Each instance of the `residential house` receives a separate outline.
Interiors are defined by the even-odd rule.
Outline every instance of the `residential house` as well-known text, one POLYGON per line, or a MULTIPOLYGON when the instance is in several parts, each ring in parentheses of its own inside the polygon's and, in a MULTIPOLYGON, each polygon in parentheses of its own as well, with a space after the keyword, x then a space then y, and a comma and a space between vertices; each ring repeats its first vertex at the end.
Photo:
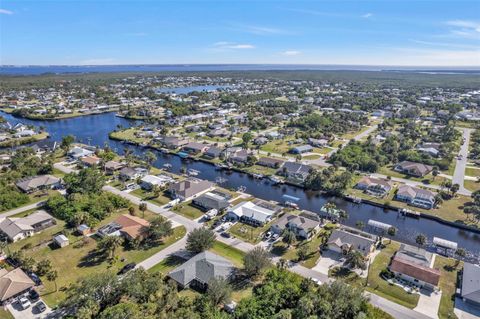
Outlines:
POLYGON ((302 146, 293 147, 289 152, 293 154, 302 154, 306 153, 311 152, 313 151, 313 147, 310 145, 300 145, 302 146))
POLYGON ((327 243, 329 249, 338 253, 346 254, 351 250, 359 252, 365 257, 369 257, 370 254, 375 250, 376 240, 369 235, 365 234, 363 236, 357 233, 353 233, 342 229, 336 229, 331 234, 327 243))
POLYGON ((433 157, 438 157, 440 154, 440 148, 441 144, 439 143, 424 143, 423 144, 419 144, 416 148, 419 152, 427 154, 433 157))
POLYGON ((56 224, 55 219, 49 214, 43 210, 39 210, 25 217, 19 218, 11 217, 7 217, 1 220, 0 225, 0 232, 10 240, 10 241, 15 242, 24 238, 29 237, 42 230, 52 226, 56 224))
POLYGON ((235 268, 231 262, 224 258, 208 251, 206 251, 196 255, 181 265, 170 272, 169 272, 168 276, 175 281, 176 281, 181 288, 185 288, 189 287, 203 291, 207 289, 210 281, 215 278, 222 278, 226 280, 230 280, 234 274, 235 268))
POLYGON ((188 139, 182 137, 168 136, 163 136, 165 137, 160 137, 155 139, 155 141, 160 142, 161 145, 167 148, 172 149, 176 149, 185 145, 189 143, 188 139))
POLYGON ((286 228, 287 229, 295 233, 298 238, 304 239, 308 239, 317 232, 320 226, 320 221, 318 216, 314 215, 305 214, 297 215, 289 214, 285 214, 277 220, 275 222, 270 229, 273 233, 282 234, 286 228))
POLYGON ((140 184, 141 188, 145 190, 150 191, 156 186, 163 187, 166 185, 175 181, 173 178, 167 175, 156 175, 158 176, 152 175, 147 175, 143 177, 142 176, 140 184))
POLYGON ((100 237, 111 236, 123 236, 128 239, 135 239, 143 235, 145 231, 148 227, 150 225, 149 222, 141 218, 127 214, 123 214, 115 220, 109 224, 105 225, 98 229, 97 233, 100 237))
POLYGON ((147 175, 148 174, 148 170, 144 168, 138 167, 134 168, 130 167, 125 167, 120 170, 119 175, 119 179, 123 181, 127 181, 134 180, 141 178, 147 175))
POLYGON ((173 198, 177 198, 183 201, 189 200, 189 199, 200 196, 200 195, 209 191, 213 188, 214 184, 208 181, 199 179, 192 178, 188 178, 188 179, 171 184, 170 185, 168 190, 170 194, 173 198))
POLYGON ((409 175, 416 177, 422 177, 426 175, 432 171, 433 167, 422 163, 413 162, 409 161, 403 161, 394 166, 394 170, 400 172, 404 174, 409 175))
POLYGON ((212 209, 216 209, 217 211, 221 211, 225 209, 230 205, 229 203, 230 195, 219 191, 210 191, 192 200, 192 203, 206 211, 208 211, 212 209))
POLYGON ((407 281, 417 286, 431 290, 435 289, 438 285, 441 273, 440 270, 432 268, 434 263, 434 255, 422 248, 402 244, 400 248, 392 259, 389 269, 394 273, 397 278, 407 281))
POLYGON ((209 147, 204 153, 204 156, 211 159, 219 158, 222 153, 223 149, 222 149, 218 147, 212 146, 213 147, 209 147))
POLYGON ((435 205, 435 198, 436 194, 428 190, 407 185, 403 185, 399 187, 395 196, 395 199, 406 202, 411 205, 426 209, 432 209, 435 205))
POLYGON ((61 180, 55 176, 49 175, 38 175, 38 176, 23 178, 16 182, 16 186, 21 190, 26 193, 32 193, 41 190, 51 189, 59 187, 61 184, 61 180))
POLYGON ((462 299, 466 302, 480 307, 480 265, 465 262, 462 275, 461 294, 462 299))
POLYGON ((24 273, 22 269, 18 268, 9 271, 4 268, 0 269, 0 301, 3 305, 26 293, 30 291, 36 284, 24 273))
POLYGON ((262 137, 258 137, 254 139, 253 143, 256 145, 263 145, 269 142, 269 141, 266 137, 260 136, 262 137))
POLYGON ((201 143, 195 142, 189 142, 189 143, 183 146, 182 149, 183 151, 188 153, 191 154, 197 154, 204 153, 209 147, 209 145, 201 143))
POLYGON ((309 165, 306 165, 294 162, 285 162, 281 169, 277 172, 280 175, 284 176, 292 182, 301 183, 305 182, 306 178, 309 176, 312 169, 309 165))
POLYGON ((278 159, 267 157, 261 157, 257 163, 255 164, 262 166, 278 169, 279 168, 283 165, 285 161, 278 159))
POLYGON ((89 156, 95 153, 92 151, 81 147, 75 146, 69 151, 67 155, 71 158, 77 160, 82 157, 89 156))
POLYGON ((96 156, 92 155, 93 156, 88 156, 82 157, 80 158, 80 162, 83 166, 88 167, 94 166, 95 165, 99 165, 102 159, 96 156))
POLYGON ((392 187, 392 183, 386 180, 375 178, 369 176, 365 176, 356 184, 356 188, 362 190, 366 193, 374 196, 381 197, 385 196, 391 191, 392 187))
POLYGON ((242 149, 232 154, 228 157, 228 160, 233 163, 240 164, 244 164, 248 161, 248 157, 249 157, 251 153, 248 150, 242 149))
POLYGON ((311 146, 316 147, 325 147, 327 146, 329 142, 328 139, 320 139, 308 138, 308 142, 311 146))
POLYGON ((269 222, 273 217, 276 213, 276 211, 269 208, 258 205, 251 201, 246 201, 238 204, 228 210, 226 217, 228 220, 239 221, 256 226, 261 226, 269 222))
POLYGON ((112 174, 115 172, 120 170, 125 167, 125 164, 114 161, 109 161, 105 163, 104 167, 106 171, 107 174, 112 174))

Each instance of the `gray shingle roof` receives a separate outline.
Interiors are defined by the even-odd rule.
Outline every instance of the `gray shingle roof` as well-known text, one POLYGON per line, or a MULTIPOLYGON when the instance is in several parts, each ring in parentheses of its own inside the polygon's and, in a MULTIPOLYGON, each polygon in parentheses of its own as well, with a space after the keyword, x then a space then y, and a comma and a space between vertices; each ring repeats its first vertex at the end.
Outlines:
POLYGON ((474 264, 468 263, 464 263, 464 267, 463 274, 461 295, 468 300, 478 303, 480 303, 480 266, 474 264))
POLYGON ((177 282, 184 287, 188 286, 194 279, 204 284, 208 284, 211 279, 219 277, 227 279, 235 269, 232 263, 226 259, 211 252, 206 251, 196 255, 186 262, 169 273, 169 277, 177 282))

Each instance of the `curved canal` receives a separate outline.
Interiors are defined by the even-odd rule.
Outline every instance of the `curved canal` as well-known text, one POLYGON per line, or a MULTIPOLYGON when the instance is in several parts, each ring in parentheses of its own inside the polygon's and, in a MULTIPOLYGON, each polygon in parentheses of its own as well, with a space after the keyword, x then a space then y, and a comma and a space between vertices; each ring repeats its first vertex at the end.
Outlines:
MULTIPOLYGON (((381 208, 367 204, 356 204, 337 197, 326 196, 318 192, 306 191, 297 187, 286 185, 276 186, 265 180, 254 179, 246 174, 235 172, 216 171, 214 166, 207 163, 196 161, 185 162, 177 156, 164 154, 157 152, 157 160, 154 165, 161 168, 164 163, 171 163, 173 172, 179 172, 183 166, 201 171, 197 177, 217 182, 221 177, 224 181, 221 186, 236 189, 241 186, 246 186, 246 192, 256 197, 268 200, 281 201, 282 195, 289 195, 299 198, 298 204, 300 208, 312 211, 319 211, 324 204, 330 201, 335 202, 337 206, 348 212, 349 218, 343 223, 353 227, 358 221, 362 221, 366 224, 368 220, 372 219, 393 225, 399 229, 394 239, 404 242, 414 244, 416 235, 422 233, 426 235, 430 243, 434 236, 457 242, 459 246, 464 248, 476 256, 480 256, 480 234, 424 218, 406 218, 399 215, 395 210, 381 208)), ((117 117, 112 113, 94 115, 54 121, 35 121, 24 119, 18 119, 8 114, 1 115, 13 123, 19 122, 43 127, 49 132, 51 139, 60 141, 63 135, 71 134, 77 137, 77 141, 87 144, 103 147, 106 143, 119 153, 123 153, 124 148, 129 146, 138 156, 145 152, 144 148, 125 144, 108 138, 108 133, 119 127, 129 127, 137 124, 137 122, 117 117)), ((368 231, 368 227, 364 230, 368 231)))

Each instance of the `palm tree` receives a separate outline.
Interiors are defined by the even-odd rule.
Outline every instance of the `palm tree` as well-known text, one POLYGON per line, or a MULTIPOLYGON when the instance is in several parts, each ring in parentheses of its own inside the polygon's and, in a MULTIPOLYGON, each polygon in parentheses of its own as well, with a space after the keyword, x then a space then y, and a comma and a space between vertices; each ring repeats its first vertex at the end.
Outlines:
POLYGON ((118 236, 106 236, 98 243, 98 247, 109 256, 110 260, 114 258, 116 249, 123 243, 123 241, 122 237, 118 236))
POLYGON ((415 240, 416 242, 419 246, 424 246, 426 243, 426 236, 423 234, 419 234, 419 236, 418 234, 415 240))
POLYGON ((58 272, 55 270, 50 270, 46 275, 46 279, 49 281, 53 281, 55 285, 55 291, 59 291, 58 290, 56 279, 58 278, 58 272))
POLYGON ((296 241, 296 236, 294 232, 288 229, 284 229, 286 230, 283 233, 283 241, 287 244, 288 248, 296 241))
POLYGON ((139 209, 142 213, 142 218, 144 218, 145 211, 147 210, 147 204, 145 202, 141 202, 139 205, 139 209))
POLYGON ((347 254, 346 259, 346 263, 351 267, 355 269, 356 268, 364 269, 366 268, 366 264, 365 259, 361 253, 357 251, 353 250, 350 250, 347 254))

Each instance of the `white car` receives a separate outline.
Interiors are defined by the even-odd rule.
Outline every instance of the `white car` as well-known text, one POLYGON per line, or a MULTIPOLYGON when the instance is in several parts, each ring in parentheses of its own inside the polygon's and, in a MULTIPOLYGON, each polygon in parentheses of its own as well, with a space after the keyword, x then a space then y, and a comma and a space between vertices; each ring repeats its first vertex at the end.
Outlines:
POLYGON ((25 297, 23 297, 18 300, 20 301, 18 301, 22 309, 24 310, 30 307, 31 305, 30 301, 25 297))

